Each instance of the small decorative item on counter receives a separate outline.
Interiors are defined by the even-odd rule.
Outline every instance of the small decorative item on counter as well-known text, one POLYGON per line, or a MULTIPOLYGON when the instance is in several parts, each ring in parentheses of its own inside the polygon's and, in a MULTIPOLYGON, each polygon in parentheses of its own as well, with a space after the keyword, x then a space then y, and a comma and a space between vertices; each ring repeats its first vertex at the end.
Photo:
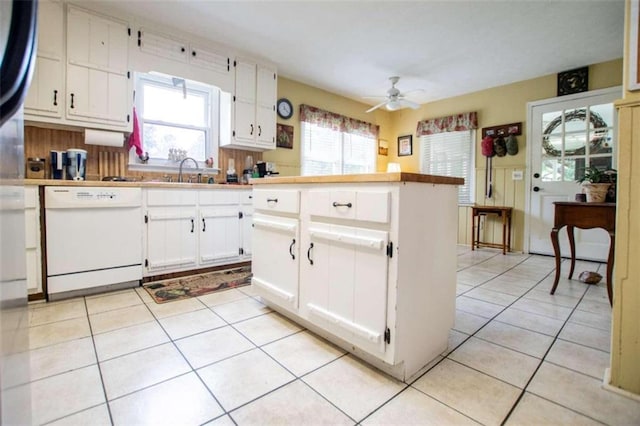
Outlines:
POLYGON ((578 202, 585 202, 587 201, 585 193, 577 193, 575 196, 575 201, 578 202))
POLYGON ((205 162, 206 166, 210 168, 214 166, 214 158, 212 157, 210 157, 205 160, 205 162))
POLYGON ((515 134, 511 134, 507 137, 506 142, 506 149, 508 154, 511 155, 516 155, 518 152, 518 143, 515 134))

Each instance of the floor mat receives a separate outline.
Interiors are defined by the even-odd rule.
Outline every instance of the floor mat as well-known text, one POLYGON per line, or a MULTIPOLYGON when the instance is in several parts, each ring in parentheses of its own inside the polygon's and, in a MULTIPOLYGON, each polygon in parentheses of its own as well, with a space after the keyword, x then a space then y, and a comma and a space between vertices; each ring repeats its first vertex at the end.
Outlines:
POLYGON ((165 280, 152 282, 142 285, 145 289, 157 303, 163 303, 193 297, 199 296, 226 289, 244 286, 250 284, 252 275, 250 266, 244 266, 244 267, 229 269, 165 280))

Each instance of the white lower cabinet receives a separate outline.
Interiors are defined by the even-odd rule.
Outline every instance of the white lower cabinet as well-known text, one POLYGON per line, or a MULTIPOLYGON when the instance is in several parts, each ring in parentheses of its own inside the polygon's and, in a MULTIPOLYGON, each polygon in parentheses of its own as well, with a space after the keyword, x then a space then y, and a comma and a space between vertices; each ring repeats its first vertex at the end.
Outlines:
POLYGON ((42 271, 41 234, 39 186, 25 186, 24 190, 25 200, 25 235, 27 286, 28 294, 36 294, 43 293, 42 278, 42 271))
POLYGON ((236 259, 240 256, 241 236, 239 202, 239 194, 234 191, 211 191, 201 190, 199 194, 199 212, 200 216, 199 231, 199 262, 201 266, 220 263, 230 259, 236 259))
POLYGON ((145 231, 144 276, 150 276, 234 263, 247 260, 243 252, 243 245, 251 246, 249 238, 244 231, 244 225, 242 200, 251 192, 247 190, 208 189, 145 189, 145 231))
POLYGON ((400 181, 396 182, 331 183, 262 183, 254 185, 253 280, 255 291, 273 308, 400 380, 408 381, 421 373, 428 364, 447 348, 449 331, 453 325, 455 308, 457 219, 457 185, 400 181))
POLYGON ((388 232, 370 229, 315 222, 310 222, 302 236, 302 246, 307 256, 301 261, 300 280, 306 284, 300 288, 300 300, 299 311, 302 316, 312 321, 319 326, 348 341, 355 342, 365 350, 375 353, 385 353, 384 335, 386 328, 386 314, 389 259, 387 255, 388 232))
POLYGON ((253 284, 264 294, 268 294, 268 298, 275 303, 288 309, 295 310, 298 306, 298 296, 300 247, 299 224, 297 219, 256 213, 253 218, 253 252, 252 271, 254 271, 253 284), (259 270, 259 274, 254 273, 259 270))
POLYGON ((146 238, 145 269, 146 275, 150 275, 196 268, 198 261, 197 254, 198 230, 196 226, 197 214, 197 190, 162 190, 148 189, 146 193, 146 205, 145 222, 146 238))

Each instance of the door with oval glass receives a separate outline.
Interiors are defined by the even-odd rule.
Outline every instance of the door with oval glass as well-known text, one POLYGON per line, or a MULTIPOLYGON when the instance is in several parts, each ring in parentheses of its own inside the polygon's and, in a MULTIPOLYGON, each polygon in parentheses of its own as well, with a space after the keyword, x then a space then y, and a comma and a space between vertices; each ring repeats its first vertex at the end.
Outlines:
MULTIPOLYGON (((584 176, 585 168, 592 166, 602 169, 615 168, 616 136, 616 112, 613 102, 621 97, 621 87, 616 87, 528 103, 528 138, 530 142, 528 207, 527 216, 528 252, 533 253, 553 255, 550 233, 554 223, 554 201, 574 201, 576 193, 581 193, 581 187, 576 181, 584 176)), ((583 230, 575 229, 576 258, 604 261, 607 257, 609 244, 609 235, 602 229, 583 230)), ((569 255, 569 246, 565 230, 560 233, 560 246, 563 254, 569 255)))

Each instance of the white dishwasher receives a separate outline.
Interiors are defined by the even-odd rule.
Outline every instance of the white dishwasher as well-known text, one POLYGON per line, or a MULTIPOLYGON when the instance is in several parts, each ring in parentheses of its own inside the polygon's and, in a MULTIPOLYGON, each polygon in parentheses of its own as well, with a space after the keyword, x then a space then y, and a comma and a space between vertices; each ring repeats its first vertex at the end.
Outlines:
POLYGON ((139 285, 142 275, 142 188, 88 187, 45 187, 46 246, 47 276, 47 292, 50 300, 139 285))

